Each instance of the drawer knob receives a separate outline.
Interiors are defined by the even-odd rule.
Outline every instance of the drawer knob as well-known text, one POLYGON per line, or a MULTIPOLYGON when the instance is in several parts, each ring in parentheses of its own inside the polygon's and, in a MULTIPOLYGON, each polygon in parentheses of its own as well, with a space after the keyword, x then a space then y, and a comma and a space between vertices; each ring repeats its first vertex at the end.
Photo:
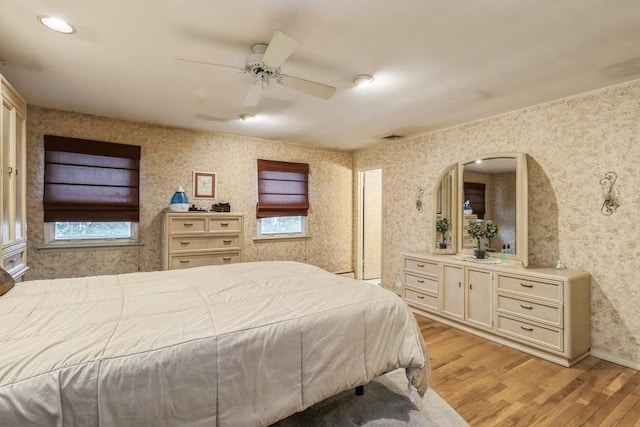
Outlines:
POLYGON ((230 224, 228 223, 220 223, 220 226, 222 227, 226 227, 230 224))
POLYGON ((180 244, 183 245, 187 245, 191 243, 190 241, 180 241, 180 244))
POLYGON ((534 308, 531 306, 526 306, 522 304, 520 304, 520 307, 524 309, 531 310, 534 308))
POLYGON ((223 243, 225 244, 229 244, 233 241, 231 240, 223 240, 223 243))
POLYGON ((419 283, 423 284, 424 282, 424 280, 420 279, 419 280, 418 278, 417 283, 419 283))
POLYGON ((461 287, 461 283, 459 280, 458 284, 459 288, 461 287))
POLYGON ((424 296, 420 295, 417 295, 417 298, 422 300, 423 298, 424 300, 424 296))
POLYGON ((226 261, 230 261, 231 259, 231 257, 223 257, 223 260, 226 261))
POLYGON ((14 263, 18 260, 15 258, 13 258, 9 260, 10 263, 14 263))
POLYGON ((522 330, 528 331, 531 332, 533 331, 533 328, 526 327, 524 326, 520 326, 522 330))
POLYGON ((181 261, 180 259, 180 263, 188 263, 191 261, 187 259, 187 260, 182 259, 181 261))
POLYGON ((520 283, 520 286, 527 288, 533 288, 533 285, 530 284, 520 283))
POLYGON ((470 282, 469 287, 469 289, 472 290, 472 285, 470 282))
POLYGON ((189 227, 193 226, 193 223, 183 223, 184 228, 185 227, 189 227))
POLYGON ((422 268, 424 267, 424 264, 417 264, 416 263, 417 267, 422 268))

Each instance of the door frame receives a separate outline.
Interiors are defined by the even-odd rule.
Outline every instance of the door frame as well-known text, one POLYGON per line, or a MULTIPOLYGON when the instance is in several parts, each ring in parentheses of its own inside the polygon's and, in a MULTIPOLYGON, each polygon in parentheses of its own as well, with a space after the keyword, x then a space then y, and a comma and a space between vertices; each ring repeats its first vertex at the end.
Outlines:
POLYGON ((382 282, 384 263, 384 225, 385 221, 384 208, 384 171, 382 166, 377 165, 364 168, 357 168, 357 207, 356 228, 357 232, 356 257, 356 264, 355 273, 356 279, 362 280, 364 273, 363 256, 364 258, 364 232, 363 234, 364 224, 363 218, 364 212, 364 191, 365 175, 367 171, 380 170, 380 195, 381 199, 380 214, 381 223, 380 230, 381 247, 380 260, 380 279, 382 287, 382 282))

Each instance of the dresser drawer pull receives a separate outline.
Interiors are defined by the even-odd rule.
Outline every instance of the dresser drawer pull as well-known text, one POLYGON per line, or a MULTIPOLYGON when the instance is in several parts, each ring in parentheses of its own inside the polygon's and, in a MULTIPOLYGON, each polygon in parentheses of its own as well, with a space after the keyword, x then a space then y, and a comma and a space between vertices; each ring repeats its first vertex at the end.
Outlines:
POLYGON ((520 326, 522 330, 528 331, 531 332, 533 331, 533 328, 523 327, 525 326, 520 326))
POLYGON ((459 288, 461 287, 461 283, 459 280, 458 284, 459 288))
POLYGON ((422 300, 423 298, 424 300, 424 296, 420 295, 417 295, 417 298, 422 300))
POLYGON ((15 258, 13 258, 9 260, 9 263, 14 263, 18 260, 15 258))
POLYGON ((220 226, 222 227, 226 227, 230 224, 228 223, 220 223, 220 226))
POLYGON ((183 245, 187 245, 191 243, 190 241, 180 241, 180 244, 183 245))
POLYGON ((193 226, 193 223, 183 223, 184 228, 185 227, 189 227, 193 226))
POLYGON ((180 259, 180 263, 188 263, 191 261, 187 259, 188 260, 183 260, 185 259, 181 260, 180 259))
POLYGON ((425 281, 423 279, 419 279, 418 278, 417 283, 419 283, 423 284, 425 281))
POLYGON ((225 244, 229 244, 233 241, 229 239, 230 240, 223 240, 223 243, 225 244))
POLYGON ((524 309, 531 310, 534 308, 531 306, 526 306, 522 304, 520 304, 520 307, 524 309))
POLYGON ((529 284, 520 283, 520 286, 527 288, 533 288, 533 285, 529 284))
POLYGON ((231 260, 231 257, 223 257, 223 260, 226 261, 227 261, 231 260))

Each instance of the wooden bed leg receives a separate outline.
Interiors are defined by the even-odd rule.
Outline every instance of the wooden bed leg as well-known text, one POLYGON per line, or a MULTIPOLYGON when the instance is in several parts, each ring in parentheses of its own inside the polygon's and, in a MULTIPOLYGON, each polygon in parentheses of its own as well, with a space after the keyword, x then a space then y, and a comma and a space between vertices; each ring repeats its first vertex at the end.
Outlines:
POLYGON ((363 385, 361 385, 356 387, 355 391, 357 396, 363 395, 364 391, 363 385))

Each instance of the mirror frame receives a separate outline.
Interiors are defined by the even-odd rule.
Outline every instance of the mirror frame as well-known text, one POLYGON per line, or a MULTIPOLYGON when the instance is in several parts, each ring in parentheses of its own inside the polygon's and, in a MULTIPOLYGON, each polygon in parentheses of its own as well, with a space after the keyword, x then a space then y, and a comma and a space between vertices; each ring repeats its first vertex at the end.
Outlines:
POLYGON ((432 193, 433 194, 432 225, 432 231, 434 236, 432 250, 433 253, 448 254, 457 254, 458 243, 456 231, 458 218, 458 210, 454 208, 457 201, 458 181, 458 171, 457 164, 453 164, 446 168, 438 177, 432 193), (436 230, 437 212, 437 205, 442 202, 438 200, 438 192, 443 179, 450 174, 451 176, 451 196, 449 201, 450 221, 450 240, 451 244, 450 248, 444 249, 440 249, 436 246, 438 241, 438 234, 436 230))
MULTIPOLYGON (((516 162, 516 253, 508 256, 510 260, 521 262, 524 267, 528 267, 528 181, 526 153, 501 152, 485 154, 470 158, 447 167, 439 176, 433 191, 432 228, 434 235, 432 253, 445 254, 459 254, 467 256, 473 254, 473 250, 463 249, 462 236, 463 217, 461 212, 464 201, 464 165, 479 160, 485 160, 495 158, 514 158, 516 162), (451 238, 452 244, 450 249, 436 249, 437 235, 435 223, 437 218, 436 209, 438 201, 438 190, 443 179, 453 168, 452 184, 453 190, 451 211, 452 219, 451 238)), ((501 253, 486 253, 490 257, 500 257, 501 253)))

